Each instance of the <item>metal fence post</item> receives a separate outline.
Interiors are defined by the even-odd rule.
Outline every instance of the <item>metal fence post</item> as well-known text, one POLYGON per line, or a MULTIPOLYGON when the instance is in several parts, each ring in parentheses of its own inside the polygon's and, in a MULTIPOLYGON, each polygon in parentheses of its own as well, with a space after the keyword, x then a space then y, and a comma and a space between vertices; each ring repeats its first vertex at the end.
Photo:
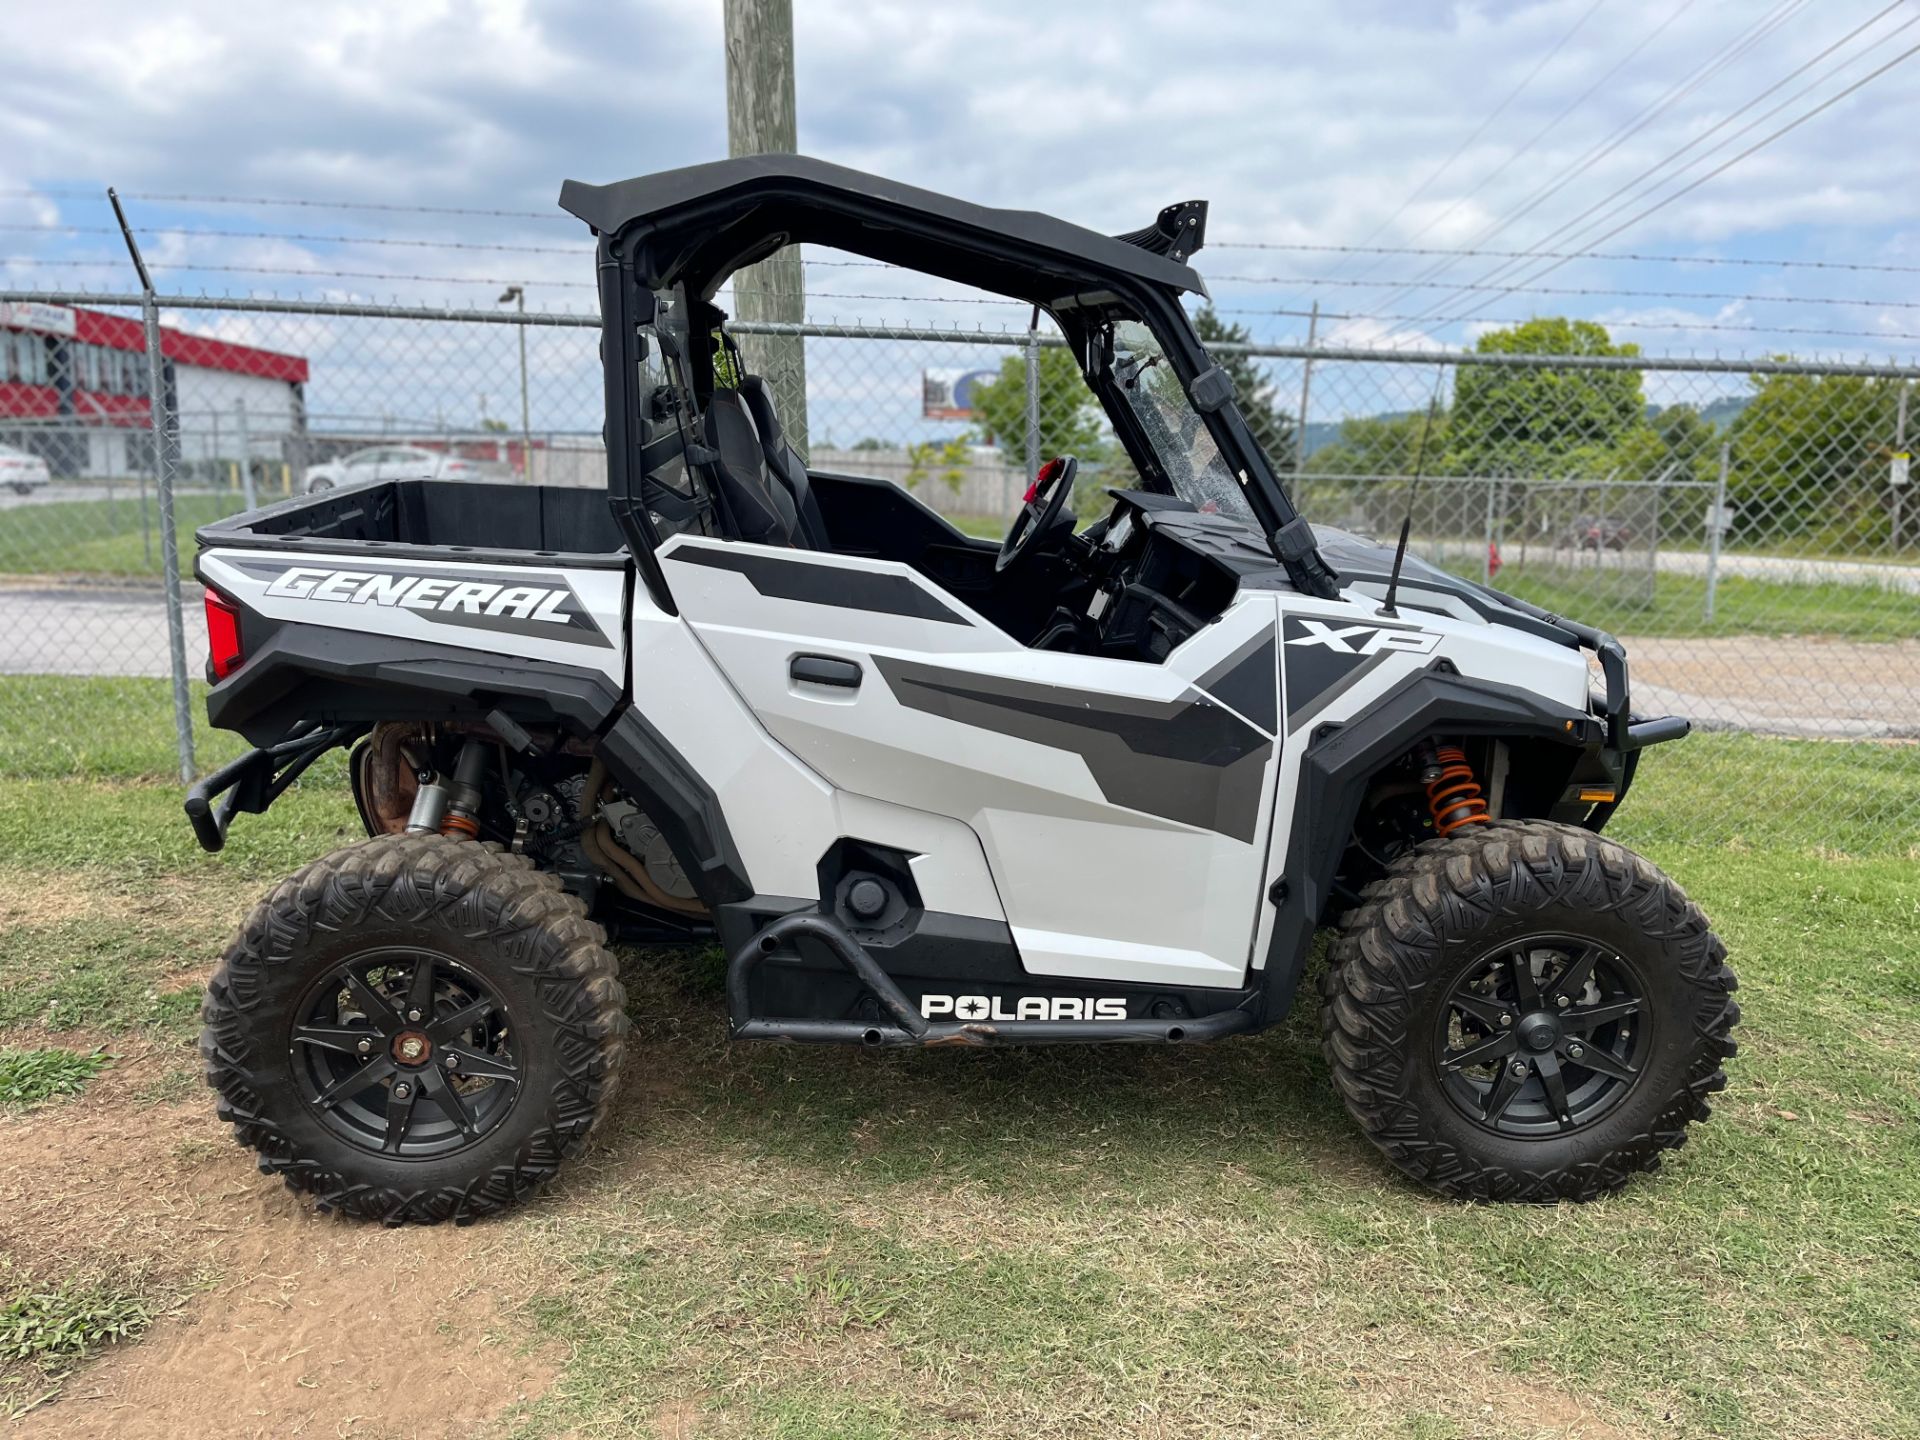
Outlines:
POLYGON ((1485 584, 1492 585, 1494 577, 1493 563, 1496 498, 1497 489, 1500 483, 1497 479, 1489 478, 1487 485, 1485 523, 1485 540, 1482 558, 1485 584))
POLYGON ((244 503, 248 512, 258 508, 255 485, 251 464, 251 450, 249 424, 244 396, 237 396, 235 402, 237 430, 244 503))
POLYGON ((1308 356, 1303 362, 1298 417, 1295 429, 1294 462, 1292 467, 1296 490, 1303 471, 1306 456, 1312 363, 1311 354, 1317 342, 1318 304, 1316 299, 1312 305, 1306 344, 1308 356))
MULTIPOLYGON (((1906 484, 1893 484, 1891 488, 1891 538, 1890 552, 1896 560, 1902 544, 1903 515, 1906 484)), ((1899 384, 1894 451, 1900 453, 1907 453, 1907 424, 1909 396, 1912 386, 1903 379, 1899 384)))
POLYGON ((1040 455, 1041 437, 1038 363, 1039 359, 1038 331, 1030 329, 1025 349, 1026 359, 1026 438, 1025 443, 1026 477, 1029 481, 1036 476, 1043 459, 1040 455))
POLYGON ((173 481, 175 466, 174 414, 164 390, 164 373, 157 300, 151 291, 145 292, 142 306, 148 367, 163 572, 173 704, 179 764, 183 783, 191 783, 196 772, 189 691, 187 678, 173 481))
POLYGON ((1717 585, 1717 573, 1723 534, 1727 523, 1726 494, 1730 465, 1730 442, 1722 442, 1713 508, 1710 514, 1710 530, 1703 618, 1709 625, 1714 620, 1717 585))

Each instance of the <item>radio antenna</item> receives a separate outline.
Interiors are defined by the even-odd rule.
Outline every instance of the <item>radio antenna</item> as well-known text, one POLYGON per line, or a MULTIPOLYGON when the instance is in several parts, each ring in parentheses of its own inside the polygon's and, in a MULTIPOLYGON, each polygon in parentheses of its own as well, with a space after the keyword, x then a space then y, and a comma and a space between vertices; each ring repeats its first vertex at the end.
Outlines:
POLYGON ((1421 432, 1414 473, 1410 487, 1407 510, 1401 527, 1396 551, 1384 599, 1377 613, 1390 618, 1396 618, 1395 596, 1408 546, 1415 501, 1424 469, 1428 445, 1445 371, 1441 369, 1436 375, 1436 381, 1421 432))

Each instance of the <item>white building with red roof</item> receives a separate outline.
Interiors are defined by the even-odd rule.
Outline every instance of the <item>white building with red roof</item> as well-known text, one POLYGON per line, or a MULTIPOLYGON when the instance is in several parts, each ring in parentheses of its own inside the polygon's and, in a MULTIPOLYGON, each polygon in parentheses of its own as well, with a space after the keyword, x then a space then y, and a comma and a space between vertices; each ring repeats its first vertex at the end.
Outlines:
MULTIPOLYGON (((125 475, 152 469, 145 331, 139 319, 76 306, 0 301, 0 439, 43 455, 57 478, 125 475)), ((163 385, 169 405, 179 417, 183 454, 189 459, 209 444, 208 437, 244 425, 259 437, 283 442, 305 436, 305 390, 310 371, 307 358, 162 326, 163 385)))

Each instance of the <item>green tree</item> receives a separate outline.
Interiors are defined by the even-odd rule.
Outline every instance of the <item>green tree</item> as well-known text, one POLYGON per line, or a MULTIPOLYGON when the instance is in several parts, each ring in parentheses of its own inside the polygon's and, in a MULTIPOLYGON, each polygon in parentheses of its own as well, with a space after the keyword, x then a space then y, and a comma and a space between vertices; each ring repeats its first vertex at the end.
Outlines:
POLYGON ((1350 418, 1341 422, 1338 438, 1310 455, 1306 468, 1311 474, 1335 476, 1412 476, 1417 466, 1425 473, 1434 473, 1440 466, 1449 444, 1450 416, 1444 409, 1436 412, 1429 432, 1425 410, 1419 412, 1350 418), (1424 435, 1425 465, 1420 464, 1424 435))
MULTIPOLYGON (((1590 472, 1645 422, 1646 408, 1639 370, 1503 366, 1462 366, 1455 382, 1449 464, 1457 473, 1484 476, 1562 476, 1590 472)), ((1528 356, 1637 356, 1638 346, 1614 343, 1604 327, 1593 322, 1548 316, 1480 336, 1477 353, 1528 356)))
POLYGON ((1195 317, 1195 328, 1201 340, 1208 346, 1212 361, 1233 379, 1238 406, 1272 467, 1281 475, 1291 471, 1295 463, 1296 431, 1292 416, 1278 404, 1278 391, 1253 357, 1242 351, 1222 351, 1212 348, 1218 344, 1244 345, 1252 341, 1248 328, 1224 321, 1210 305, 1203 305, 1195 317))
MULTIPOLYGON (((1822 533, 1841 543, 1867 541, 1884 543, 1890 532, 1889 464, 1897 432, 1901 381, 1859 376, 1776 374, 1752 377, 1754 397, 1729 428, 1733 454, 1728 493, 1738 506, 1737 529, 1771 536, 1822 533)), ((1910 426, 1919 396, 1908 395, 1910 426)))
POLYGON ((1030 477, 1046 459, 1063 455, 1077 455, 1084 469, 1098 463, 1104 452, 1103 415, 1083 379, 1077 361, 1065 346, 1046 346, 1037 351, 1039 456, 1027 456, 1027 368, 1024 354, 1012 354, 1003 361, 997 379, 971 386, 973 415, 985 442, 998 445, 1007 462, 1030 477))

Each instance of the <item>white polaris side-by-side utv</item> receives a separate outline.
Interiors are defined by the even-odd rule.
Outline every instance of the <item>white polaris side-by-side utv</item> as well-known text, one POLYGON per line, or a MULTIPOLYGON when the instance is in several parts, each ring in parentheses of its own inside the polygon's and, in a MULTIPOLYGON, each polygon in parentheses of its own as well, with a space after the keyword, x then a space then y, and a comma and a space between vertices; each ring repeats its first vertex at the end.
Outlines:
POLYGON ((1686 734, 1686 722, 1632 713, 1625 654, 1609 636, 1298 516, 1186 315, 1206 206, 1173 205, 1146 229, 1113 238, 1034 213, 987 209, 804 158, 762 156, 562 191, 561 204, 595 231, 603 323, 608 491, 391 480, 344 487, 207 526, 198 536, 212 641, 210 719, 260 747, 190 791, 186 808, 209 850, 331 747, 346 746, 367 839, 321 858, 275 888, 243 926, 208 989, 202 1047, 221 1113, 264 1164, 329 1207, 390 1222, 468 1219, 521 1200, 583 1145, 612 1095, 628 1031, 612 942, 718 941, 728 954, 727 1016, 736 1037, 896 1046, 1212 1041, 1269 1027, 1289 1012, 1316 930, 1337 927, 1319 1002, 1332 1079, 1367 1135, 1401 1168, 1451 1195, 1507 1199, 1591 1198, 1656 1165, 1724 1083, 1735 981, 1701 912, 1656 868, 1598 834, 1627 791, 1642 747, 1686 734), (1019 299, 1052 317, 1133 472, 1084 529, 1070 512, 1077 458, 1049 459, 1001 544, 969 539, 895 484, 810 470, 784 437, 769 386, 744 370, 714 295, 737 269, 793 243, 821 244, 1019 299))

